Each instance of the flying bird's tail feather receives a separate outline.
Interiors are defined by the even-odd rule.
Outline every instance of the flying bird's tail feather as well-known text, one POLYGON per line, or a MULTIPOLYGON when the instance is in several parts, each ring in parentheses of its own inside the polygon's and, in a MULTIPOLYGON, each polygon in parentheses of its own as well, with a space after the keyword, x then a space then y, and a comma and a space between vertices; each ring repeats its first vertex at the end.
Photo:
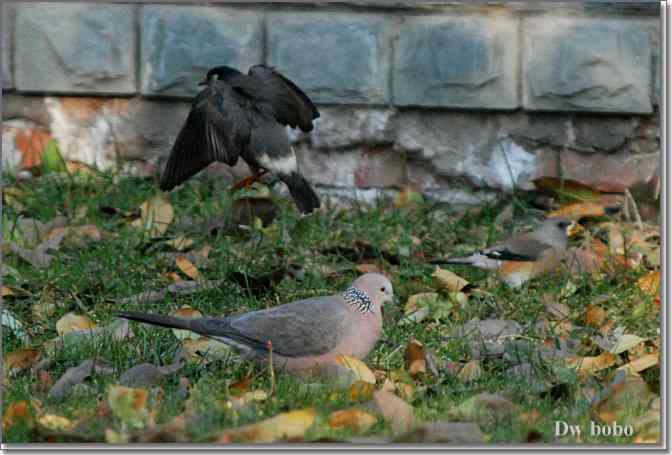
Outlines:
POLYGON ((292 174, 279 175, 280 179, 287 185, 289 191, 297 206, 302 213, 309 213, 320 207, 320 202, 319 198, 307 180, 301 175, 295 172, 291 173, 292 174))
POLYGON ((184 318, 179 318, 170 316, 135 312, 129 312, 124 311, 115 313, 117 316, 126 319, 164 327, 182 329, 194 331, 193 320, 184 318))

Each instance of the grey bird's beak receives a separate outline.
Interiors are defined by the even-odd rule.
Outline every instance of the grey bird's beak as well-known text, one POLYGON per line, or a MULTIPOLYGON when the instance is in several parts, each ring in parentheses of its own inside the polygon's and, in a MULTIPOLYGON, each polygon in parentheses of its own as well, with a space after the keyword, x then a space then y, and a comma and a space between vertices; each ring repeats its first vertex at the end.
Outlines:
POLYGON ((205 80, 204 80, 200 82, 199 81, 198 86, 202 86, 207 85, 207 81, 205 80))

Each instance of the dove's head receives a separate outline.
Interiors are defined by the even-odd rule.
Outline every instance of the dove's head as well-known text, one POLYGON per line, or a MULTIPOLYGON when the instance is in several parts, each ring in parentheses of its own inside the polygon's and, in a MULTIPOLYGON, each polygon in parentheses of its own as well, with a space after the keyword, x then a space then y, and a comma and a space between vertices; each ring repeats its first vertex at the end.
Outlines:
POLYGON ((204 80, 199 83, 199 85, 207 85, 209 81, 226 79, 227 77, 241 75, 240 71, 228 66, 218 66, 213 68, 208 71, 204 80))
POLYGON ((551 217, 545 219, 540 226, 539 233, 540 240, 557 248, 565 248, 568 241, 569 228, 574 224, 571 219, 563 217, 551 217))
POLYGON ((362 312, 375 312, 379 314, 382 305, 393 300, 393 292, 392 285, 389 279, 382 274, 374 273, 367 273, 356 279, 344 293, 345 300, 362 312))

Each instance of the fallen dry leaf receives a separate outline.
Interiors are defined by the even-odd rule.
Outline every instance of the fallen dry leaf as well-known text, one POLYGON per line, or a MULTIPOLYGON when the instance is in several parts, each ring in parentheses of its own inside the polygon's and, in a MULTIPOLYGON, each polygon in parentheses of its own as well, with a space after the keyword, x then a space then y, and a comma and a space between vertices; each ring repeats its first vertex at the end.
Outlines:
POLYGON ((65 417, 57 415, 51 414, 48 414, 41 416, 37 419, 37 423, 41 426, 48 430, 52 431, 61 432, 66 432, 70 431, 74 428, 75 424, 70 420, 65 417))
POLYGON ((623 352, 627 351, 638 345, 646 340, 636 335, 630 334, 622 334, 616 341, 615 345, 610 349, 610 353, 615 354, 619 354, 623 352))
POLYGON ((407 344, 405 356, 406 364, 406 368, 410 375, 414 376, 420 373, 426 373, 427 371, 426 358, 424 345, 420 342, 414 339, 407 344))
POLYGON ((29 368, 33 366, 41 356, 39 351, 35 349, 24 349, 6 354, 4 358, 4 370, 9 373, 11 373, 29 368))
POLYGON ((361 432, 366 430, 377 423, 377 418, 373 415, 367 412, 357 409, 347 409, 336 411, 330 414, 329 419, 329 425, 333 428, 348 428, 352 430, 361 432))
POLYGON ((182 272, 190 278, 194 280, 200 280, 201 276, 200 273, 194 264, 189 261, 184 255, 178 255, 175 260, 178 267, 182 272))
POLYGON ((660 360, 660 356, 658 352, 654 353, 648 354, 638 358, 623 366, 619 367, 619 370, 626 370, 626 374, 629 372, 633 372, 638 373, 654 366, 658 365, 660 360))
POLYGON ((174 209, 168 200, 163 195, 158 195, 140 204, 141 215, 139 219, 133 221, 130 225, 145 230, 150 237, 158 237, 165 233, 172 222, 174 217, 174 209))
POLYGON ((311 408, 292 411, 280 414, 268 419, 249 425, 224 431, 220 436, 217 442, 222 443, 227 443, 238 441, 252 443, 271 443, 276 441, 302 437, 313 424, 315 420, 316 414, 315 410, 311 408))
POLYGON ((580 375, 591 375, 597 372, 610 367, 616 364, 618 357, 614 354, 608 352, 604 352, 599 355, 591 357, 585 357, 571 356, 566 359, 567 365, 568 367, 577 369, 580 375))
POLYGON ((451 292, 459 292, 470 283, 467 280, 448 270, 442 269, 437 266, 435 270, 432 275, 435 280, 440 288, 445 289, 451 292))
POLYGON ((363 274, 368 273, 384 273, 384 271, 378 264, 370 263, 363 263, 355 266, 356 270, 363 274))
POLYGON ((30 407, 28 401, 22 400, 13 403, 7 407, 3 415, 3 430, 5 431, 22 420, 29 422, 32 418, 30 411, 30 407))
POLYGON ((56 324, 56 330, 59 336, 62 336, 75 331, 89 331, 95 328, 96 324, 84 315, 80 315, 70 312, 59 319, 56 324))
POLYGON ((423 201, 423 195, 412 187, 407 185, 402 188, 397 194, 394 198, 393 202, 394 206, 399 208, 415 206, 423 201))
POLYGON ((585 323, 590 326, 598 328, 603 325, 607 318, 607 314, 605 310, 597 306, 591 304, 587 307, 584 319, 585 323))
POLYGON ((646 383, 638 373, 629 373, 625 371, 618 371, 616 375, 610 384, 596 399, 592 409, 594 414, 603 422, 609 424, 613 422, 619 422, 625 419, 632 418, 646 409, 649 403, 654 397, 646 383))
POLYGON ((660 291, 660 271, 653 271, 640 278, 637 282, 637 286, 645 293, 649 295, 654 296, 659 295, 660 291))
POLYGON ((608 213, 603 204, 599 202, 589 201, 584 202, 576 202, 568 204, 546 214, 547 217, 565 217, 575 221, 578 221, 583 218, 592 217, 599 217, 604 216, 608 213))
POLYGON ((336 363, 341 366, 353 372, 355 375, 356 380, 367 382, 375 384, 376 380, 375 376, 365 363, 360 360, 350 356, 342 354, 339 354, 336 358, 336 363))
POLYGON ((349 386, 347 395, 350 400, 357 401, 366 401, 372 399, 373 395, 375 391, 375 383, 374 383, 359 380, 354 382, 349 386))

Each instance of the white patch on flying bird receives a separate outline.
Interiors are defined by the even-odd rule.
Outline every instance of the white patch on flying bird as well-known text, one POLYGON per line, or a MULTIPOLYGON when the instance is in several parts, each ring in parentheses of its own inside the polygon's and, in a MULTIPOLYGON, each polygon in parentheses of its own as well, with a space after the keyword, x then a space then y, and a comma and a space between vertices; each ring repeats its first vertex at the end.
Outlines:
POLYGON ((267 154, 261 155, 258 159, 259 165, 273 173, 288 175, 298 171, 298 166, 296 156, 293 150, 290 154, 276 158, 272 158, 267 154))

